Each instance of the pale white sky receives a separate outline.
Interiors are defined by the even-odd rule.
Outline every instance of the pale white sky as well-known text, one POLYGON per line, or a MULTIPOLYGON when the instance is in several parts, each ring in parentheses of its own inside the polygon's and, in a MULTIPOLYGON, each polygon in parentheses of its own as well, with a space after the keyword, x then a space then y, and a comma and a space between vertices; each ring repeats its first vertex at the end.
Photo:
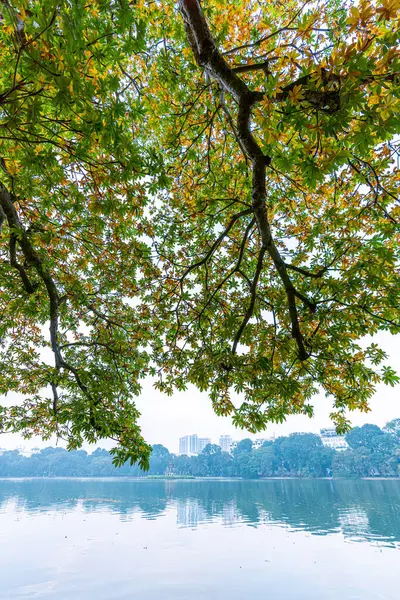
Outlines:
MULTIPOLYGON (((221 434, 230 434, 235 439, 242 439, 246 437, 260 437, 271 436, 274 432, 277 436, 302 431, 318 432, 319 429, 330 425, 329 416, 331 409, 330 401, 322 395, 314 396, 315 415, 313 419, 303 416, 290 416, 283 425, 271 424, 266 431, 255 436, 249 436, 245 431, 234 429, 230 419, 216 416, 207 395, 192 388, 185 392, 175 393, 173 397, 165 396, 153 388, 152 383, 149 379, 144 385, 142 394, 137 400, 137 404, 142 414, 140 421, 145 439, 151 443, 162 443, 172 452, 178 452, 179 436, 195 433, 202 437, 210 437, 215 444, 221 434)), ((382 426, 391 419, 400 417, 400 386, 393 387, 380 385, 371 403, 371 412, 364 414, 357 412, 349 413, 353 425, 361 425, 365 423, 373 423, 382 426)), ((400 336, 395 337, 385 333, 381 333, 373 339, 389 354, 391 366, 400 373, 400 336)), ((21 446, 28 448, 50 446, 51 442, 42 443, 40 439, 23 440, 18 435, 0 435, 0 448, 12 449, 21 446)), ((105 440, 97 445, 101 447, 109 448, 113 445, 105 440)), ((10 396, 3 400, 10 402, 10 396)))

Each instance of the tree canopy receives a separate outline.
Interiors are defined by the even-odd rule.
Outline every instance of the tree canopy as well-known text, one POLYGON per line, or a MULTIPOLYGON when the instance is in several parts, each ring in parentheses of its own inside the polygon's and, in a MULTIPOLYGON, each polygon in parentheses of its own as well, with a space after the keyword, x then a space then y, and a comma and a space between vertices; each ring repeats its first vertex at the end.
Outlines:
POLYGON ((312 397, 322 388, 332 401, 332 418, 341 431, 349 426, 347 410, 365 410, 378 382, 393 385, 399 380, 378 344, 360 345, 360 338, 384 329, 394 334, 400 330, 399 237, 399 151, 400 107, 399 0, 289 2, 244 0, 113 1, 2 0, 0 43, 0 393, 20 392, 24 401, 0 408, 0 430, 47 437, 54 434, 67 438, 71 449, 107 436, 116 440, 115 463, 129 459, 147 467, 150 448, 141 435, 134 399, 146 374, 156 378, 156 387, 170 394, 191 384, 209 392, 216 414, 231 415, 235 424, 254 432, 293 413, 313 414, 312 397))

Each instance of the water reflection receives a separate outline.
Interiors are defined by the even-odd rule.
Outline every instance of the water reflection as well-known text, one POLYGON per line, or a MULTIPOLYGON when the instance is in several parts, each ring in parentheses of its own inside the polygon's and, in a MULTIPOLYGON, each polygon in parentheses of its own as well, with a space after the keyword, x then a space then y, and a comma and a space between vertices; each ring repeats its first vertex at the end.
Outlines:
POLYGON ((88 512, 106 511, 119 514, 121 519, 127 520, 137 514, 146 519, 159 519, 169 510, 176 511, 176 520, 178 527, 196 528, 216 522, 228 527, 246 524, 257 527, 268 524, 273 524, 318 535, 341 532, 348 541, 362 541, 377 542, 391 546, 400 546, 400 481, 314 481, 310 480, 230 481, 169 481, 95 480, 40 479, 36 480, 0 480, 0 512, 4 512, 12 502, 14 511, 26 511, 30 513, 41 513, 51 511, 72 511, 79 507, 88 512))

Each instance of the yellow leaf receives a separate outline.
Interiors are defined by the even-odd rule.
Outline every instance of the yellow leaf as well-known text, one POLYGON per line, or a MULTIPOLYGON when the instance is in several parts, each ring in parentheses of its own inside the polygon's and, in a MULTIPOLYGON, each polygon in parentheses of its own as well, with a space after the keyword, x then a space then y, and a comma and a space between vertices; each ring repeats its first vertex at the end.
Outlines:
POLYGON ((350 15, 347 20, 347 24, 353 26, 351 27, 355 27, 357 26, 360 19, 360 13, 357 7, 351 7, 350 11, 350 15))
POLYGON ((295 104, 299 103, 303 98, 304 100, 304 94, 301 85, 295 85, 291 91, 289 93, 289 98, 291 103, 295 104))
POLYGON ((400 9, 400 0, 381 0, 381 5, 376 11, 380 16, 380 20, 388 20, 396 18, 398 13, 400 9))

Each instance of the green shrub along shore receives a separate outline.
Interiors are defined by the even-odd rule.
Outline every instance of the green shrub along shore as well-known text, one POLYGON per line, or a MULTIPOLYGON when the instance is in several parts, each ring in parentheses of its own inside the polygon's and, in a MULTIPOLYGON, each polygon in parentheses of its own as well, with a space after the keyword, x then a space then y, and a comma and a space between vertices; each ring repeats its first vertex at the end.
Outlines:
POLYGON ((159 444, 153 446, 149 471, 143 471, 138 466, 127 463, 117 469, 112 462, 112 458, 107 450, 99 449, 90 454, 82 450, 68 452, 61 448, 46 448, 29 457, 24 457, 17 451, 4 451, 0 456, 0 477, 40 477, 44 476, 61 477, 102 477, 115 476, 160 478, 224 477, 236 477, 256 479, 271 477, 346 477, 351 478, 374 477, 400 477, 400 419, 394 419, 382 429, 375 425, 366 425, 352 429, 345 437, 349 447, 346 451, 338 452, 324 446, 319 436, 310 433, 296 434, 278 438, 273 442, 265 442, 261 448, 253 451, 251 439, 240 440, 232 455, 222 451, 218 445, 209 444, 199 456, 174 455, 165 447, 159 444))

